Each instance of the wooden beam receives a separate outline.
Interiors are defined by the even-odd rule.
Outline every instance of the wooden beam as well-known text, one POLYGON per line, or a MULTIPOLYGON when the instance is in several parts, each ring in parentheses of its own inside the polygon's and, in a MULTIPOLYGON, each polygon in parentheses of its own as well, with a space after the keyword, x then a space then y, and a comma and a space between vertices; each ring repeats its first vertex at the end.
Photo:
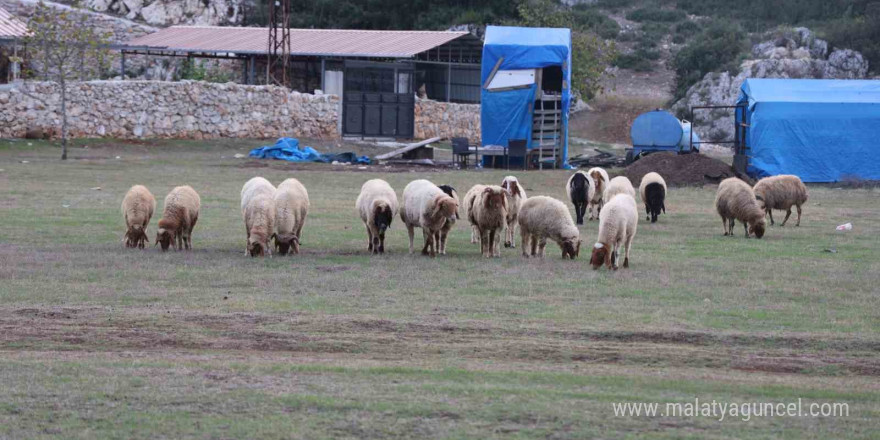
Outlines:
POLYGON ((443 137, 435 137, 420 142, 409 144, 401 148, 388 153, 376 156, 376 160, 385 160, 412 150, 432 144, 440 141, 444 139, 443 137))

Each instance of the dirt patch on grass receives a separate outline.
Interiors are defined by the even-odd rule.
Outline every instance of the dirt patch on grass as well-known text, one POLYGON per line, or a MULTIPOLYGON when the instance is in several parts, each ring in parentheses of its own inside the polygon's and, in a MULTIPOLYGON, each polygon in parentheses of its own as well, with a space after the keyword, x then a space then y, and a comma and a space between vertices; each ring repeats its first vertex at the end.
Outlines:
POLYGON ((697 186, 707 184, 718 183, 725 178, 737 176, 731 166, 719 160, 700 154, 688 154, 680 155, 668 152, 650 154, 639 159, 625 169, 624 174, 632 182, 634 186, 638 186, 643 176, 650 172, 656 172, 660 174, 669 186, 697 186))

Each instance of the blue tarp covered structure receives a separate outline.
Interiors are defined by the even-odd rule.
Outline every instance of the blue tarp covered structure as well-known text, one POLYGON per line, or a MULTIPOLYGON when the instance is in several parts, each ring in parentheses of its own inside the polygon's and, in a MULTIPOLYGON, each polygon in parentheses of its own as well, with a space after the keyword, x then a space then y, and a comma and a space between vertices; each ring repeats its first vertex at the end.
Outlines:
POLYGON ((260 158, 264 159, 268 158, 293 162, 317 162, 330 163, 334 161, 355 163, 362 164, 370 164, 370 159, 365 156, 358 157, 353 153, 329 154, 322 154, 313 148, 308 146, 300 148, 298 139, 282 137, 278 139, 274 145, 255 148, 249 152, 249 157, 260 158))
POLYGON ((745 115, 747 126, 744 142, 749 149, 748 174, 758 178, 780 174, 794 174, 806 182, 832 182, 853 178, 880 181, 880 85, 880 81, 868 80, 750 79, 742 85, 737 105, 746 105, 745 115))
POLYGON ((485 86, 497 64, 499 70, 533 69, 554 66, 561 66, 563 72, 562 109, 563 138, 561 144, 562 163, 567 167, 568 157, 568 116, 571 100, 571 30, 566 28, 535 28, 488 26, 486 31, 482 57, 481 82, 484 86, 481 91, 481 136, 483 145, 507 145, 510 139, 527 139, 528 146, 531 150, 534 99, 538 85, 534 84, 528 86, 503 90, 487 90, 485 86))

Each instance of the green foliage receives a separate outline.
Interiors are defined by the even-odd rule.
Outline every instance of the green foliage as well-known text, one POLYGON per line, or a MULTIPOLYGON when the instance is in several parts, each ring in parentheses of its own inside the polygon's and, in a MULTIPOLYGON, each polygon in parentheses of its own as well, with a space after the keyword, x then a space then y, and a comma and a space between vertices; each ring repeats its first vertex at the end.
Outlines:
POLYGON ((672 9, 663 9, 656 7, 644 7, 632 11, 626 14, 626 18, 633 21, 642 22, 675 22, 683 20, 687 17, 684 11, 672 9))
POLYGON ((734 72, 738 69, 737 62, 748 49, 748 42, 746 34, 741 27, 730 23, 718 22, 712 24, 693 38, 692 42, 676 54, 673 60, 673 65, 677 74, 676 83, 676 99, 684 96, 688 88, 702 78, 706 73, 725 70, 734 72))
MULTIPOLYGON (((880 12, 875 16, 868 16, 855 19, 840 19, 829 22, 823 31, 820 31, 820 36, 826 39, 835 47, 850 48, 861 52, 868 61, 873 72, 880 72, 880 12)), ((880 2, 877 7, 880 9, 880 2)))
POLYGON ((606 74, 606 69, 616 57, 616 48, 613 42, 607 42, 594 33, 577 26, 571 13, 560 8, 554 0, 526 0, 521 3, 517 9, 520 19, 515 23, 520 26, 572 28, 572 91, 589 100, 602 90, 602 80, 606 74))
POLYGON ((206 81, 216 83, 224 83, 233 81, 233 75, 229 72, 221 68, 220 64, 218 60, 208 61, 210 60, 197 60, 190 58, 184 60, 179 73, 179 79, 186 80, 206 81))
POLYGON ((620 31, 620 26, 613 20, 606 15, 594 8, 588 7, 582 3, 573 7, 571 11, 574 23, 581 29, 588 30, 599 35, 601 37, 607 39, 613 39, 617 37, 620 31))
POLYGON ((693 21, 689 20, 685 20, 676 24, 673 29, 675 35, 679 35, 685 38, 689 38, 697 34, 701 29, 700 25, 693 21))
POLYGON ((637 0, 598 0, 597 6, 605 9, 614 10, 618 10, 632 6, 637 0))
MULTIPOLYGON (((653 66, 648 57, 646 56, 649 52, 641 51, 637 51, 632 53, 619 55, 615 60, 614 65, 620 68, 629 69, 640 72, 647 72, 653 70, 653 66)), ((651 54, 656 54, 659 58, 659 53, 655 52, 651 52, 651 54)))
POLYGON ((57 81, 61 89, 61 101, 62 127, 61 131, 62 145, 62 160, 67 159, 67 113, 66 102, 67 82, 76 79, 84 79, 88 73, 100 75, 107 66, 110 59, 107 46, 110 42, 111 33, 100 31, 89 22, 89 15, 75 12, 69 9, 53 9, 40 2, 36 6, 28 24, 29 35, 25 40, 28 48, 33 52, 32 59, 39 60, 34 64, 39 66, 39 75, 45 79, 57 81))

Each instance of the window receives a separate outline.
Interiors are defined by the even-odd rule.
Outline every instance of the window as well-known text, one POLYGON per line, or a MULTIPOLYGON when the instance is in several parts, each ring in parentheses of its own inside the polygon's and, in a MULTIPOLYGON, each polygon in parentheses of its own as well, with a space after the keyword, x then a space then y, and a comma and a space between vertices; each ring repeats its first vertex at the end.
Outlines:
POLYGON ((489 90, 493 90, 515 88, 523 88, 535 84, 536 70, 534 69, 521 69, 517 70, 498 70, 494 76, 490 81, 487 88, 489 90))

